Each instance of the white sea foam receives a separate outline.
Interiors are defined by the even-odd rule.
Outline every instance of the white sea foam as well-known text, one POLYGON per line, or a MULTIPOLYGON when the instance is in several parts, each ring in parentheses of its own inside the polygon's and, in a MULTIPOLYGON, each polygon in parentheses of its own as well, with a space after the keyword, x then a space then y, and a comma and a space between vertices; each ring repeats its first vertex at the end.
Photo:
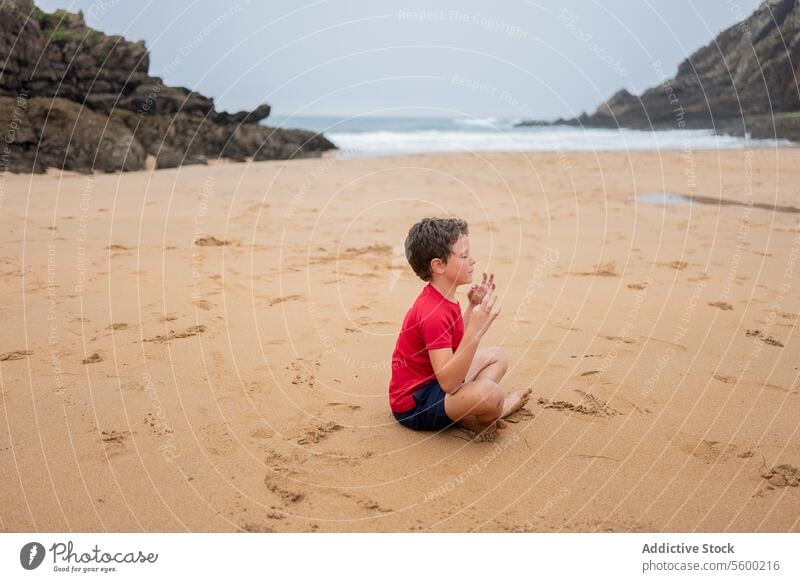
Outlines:
POLYGON ((568 126, 516 127, 517 119, 496 117, 426 118, 330 117, 306 117, 302 118, 286 118, 280 127, 303 127, 324 133, 339 147, 354 157, 441 152, 529 151, 660 151, 679 150, 684 151, 747 148, 769 148, 782 147, 793 144, 784 140, 752 140, 747 138, 714 134, 711 130, 683 130, 641 131, 625 129, 592 129, 568 126))

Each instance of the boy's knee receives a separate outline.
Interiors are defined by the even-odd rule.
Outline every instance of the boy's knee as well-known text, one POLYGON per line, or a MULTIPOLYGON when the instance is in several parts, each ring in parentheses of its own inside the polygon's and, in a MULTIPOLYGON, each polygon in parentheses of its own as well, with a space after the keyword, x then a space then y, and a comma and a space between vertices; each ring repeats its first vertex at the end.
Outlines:
POLYGON ((508 356, 505 351, 498 347, 494 349, 494 357, 496 360, 502 367, 505 371, 508 367, 509 361, 508 356))
POLYGON ((490 363, 499 362, 503 363, 508 361, 507 355, 504 350, 500 347, 496 346, 491 346, 493 347, 488 347, 481 350, 490 363))
POLYGON ((498 384, 490 380, 480 380, 481 384, 480 392, 481 396, 481 403, 487 408, 494 409, 501 408, 503 403, 504 397, 503 393, 499 387, 498 384))

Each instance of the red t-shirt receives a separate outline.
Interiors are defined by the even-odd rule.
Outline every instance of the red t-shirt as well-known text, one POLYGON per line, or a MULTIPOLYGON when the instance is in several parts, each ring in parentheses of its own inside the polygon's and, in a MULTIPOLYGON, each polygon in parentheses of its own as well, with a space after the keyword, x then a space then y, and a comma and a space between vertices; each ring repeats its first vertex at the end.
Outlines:
POLYGON ((418 389, 435 379, 435 374, 427 351, 449 347, 455 352, 463 337, 464 327, 459 303, 449 300, 432 285, 428 283, 423 289, 405 316, 392 357, 392 375, 389 387, 389 395, 390 407, 393 412, 406 412, 417 406, 412 395, 418 389))

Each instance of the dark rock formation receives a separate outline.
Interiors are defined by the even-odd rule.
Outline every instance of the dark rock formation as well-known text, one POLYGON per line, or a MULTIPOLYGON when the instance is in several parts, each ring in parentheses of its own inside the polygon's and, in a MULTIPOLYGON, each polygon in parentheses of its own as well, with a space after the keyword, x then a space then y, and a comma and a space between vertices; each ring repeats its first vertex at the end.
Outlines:
POLYGON ((584 114, 574 119, 560 120, 556 123, 594 127, 624 127, 640 129, 687 128, 712 128, 719 132, 756 137, 778 137, 800 141, 800 35, 800 0, 766 0, 750 17, 720 33, 714 41, 697 51, 681 63, 675 76, 648 90, 638 97, 623 89, 615 94, 590 115, 584 114))
POLYGON ((2 0, 0 10, 0 171, 40 172, 53 167, 85 172, 143 170, 148 155, 155 155, 157 167, 171 167, 218 158, 268 160, 314 156, 336 147, 322 135, 306 130, 269 128, 258 124, 270 114, 270 105, 261 105, 254 110, 234 113, 217 112, 213 100, 185 88, 166 86, 160 78, 148 76, 149 54, 143 42, 130 42, 119 36, 105 35, 86 26, 82 15, 59 11, 49 15, 34 6, 32 0, 2 0))

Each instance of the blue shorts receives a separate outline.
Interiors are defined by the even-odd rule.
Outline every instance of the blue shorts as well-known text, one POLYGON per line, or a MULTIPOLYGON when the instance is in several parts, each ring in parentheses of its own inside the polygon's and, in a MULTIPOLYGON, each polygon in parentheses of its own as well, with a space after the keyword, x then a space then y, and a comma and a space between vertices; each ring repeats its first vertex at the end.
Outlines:
POLYGON ((442 430, 456 423, 446 415, 444 405, 445 393, 438 382, 434 380, 421 388, 412 395, 417 405, 413 409, 401 413, 393 412, 394 416, 402 425, 415 430, 425 431, 442 430))

